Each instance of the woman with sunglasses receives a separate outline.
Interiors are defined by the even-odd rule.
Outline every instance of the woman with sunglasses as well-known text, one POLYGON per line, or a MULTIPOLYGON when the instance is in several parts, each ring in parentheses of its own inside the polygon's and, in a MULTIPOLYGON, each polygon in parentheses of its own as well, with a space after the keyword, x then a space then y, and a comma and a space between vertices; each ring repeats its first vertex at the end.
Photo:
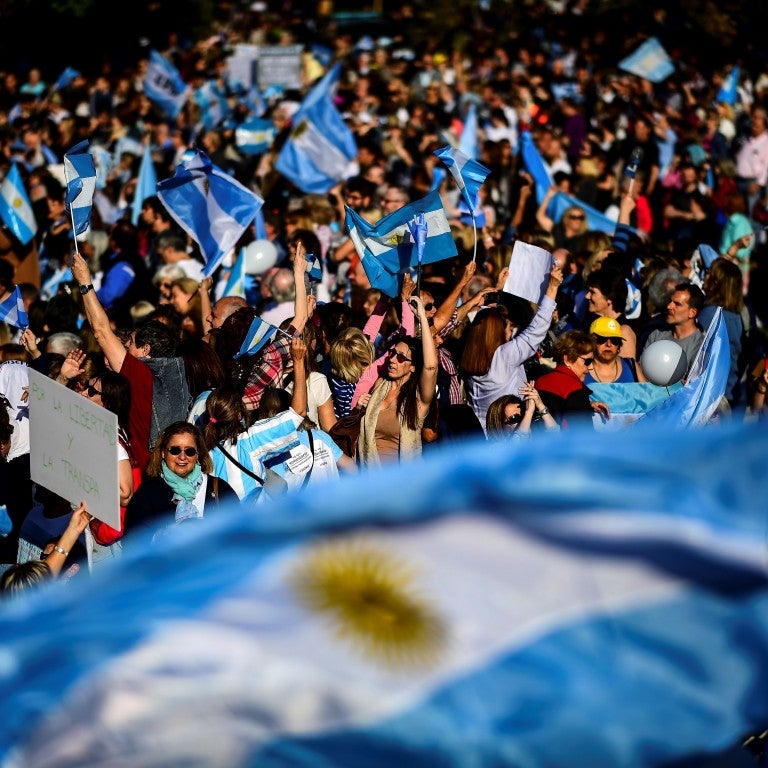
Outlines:
POLYGON ((503 395, 492 403, 488 410, 486 421, 486 435, 488 439, 500 438, 505 439, 515 439, 526 438, 530 436, 535 415, 538 414, 544 427, 548 430, 558 430, 559 426, 543 402, 540 393, 536 390, 534 382, 530 381, 524 384, 520 391, 520 397, 513 395, 503 395))
POLYGON ((386 370, 376 383, 370 394, 360 399, 366 410, 361 425, 358 441, 358 463, 362 466, 377 466, 384 462, 421 455, 422 445, 421 430, 436 391, 437 371, 437 353, 423 301, 414 295, 409 302, 410 309, 418 316, 421 334, 420 341, 410 336, 401 337, 389 351, 386 370))
POLYGON ((558 191, 557 187, 553 185, 549 189, 536 212, 536 221, 541 228, 554 239, 554 248, 565 248, 573 253, 581 250, 584 236, 588 230, 585 210, 577 205, 568 206, 559 221, 554 220, 547 214, 552 199, 558 191))
POLYGON ((594 359, 592 366, 587 372, 584 382, 587 386, 592 383, 630 383, 637 382, 640 377, 634 359, 621 357, 619 353, 622 347, 623 341, 621 324, 615 319, 603 316, 594 320, 590 327, 590 333, 595 341, 594 359))
POLYGON ((132 533, 142 529, 162 529, 190 520, 201 519, 217 506, 218 502, 237 498, 232 489, 225 481, 212 476, 213 462, 198 427, 185 421, 176 421, 167 426, 160 435, 145 472, 144 479, 128 505, 125 520, 125 534, 132 533))
POLYGON ((592 336, 581 331, 571 330, 562 334, 555 343, 553 351, 556 368, 536 379, 536 387, 545 406, 544 411, 540 411, 540 416, 550 412, 560 426, 565 427, 580 418, 589 417, 595 412, 606 418, 610 417, 609 407, 604 403, 590 400, 591 391, 584 383, 588 370, 594 362, 595 342, 592 336))

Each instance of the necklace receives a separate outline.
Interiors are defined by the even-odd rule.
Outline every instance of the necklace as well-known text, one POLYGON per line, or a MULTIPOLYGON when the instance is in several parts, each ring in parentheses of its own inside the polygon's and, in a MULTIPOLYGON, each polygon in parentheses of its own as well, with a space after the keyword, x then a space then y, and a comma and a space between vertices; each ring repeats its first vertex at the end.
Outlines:
POLYGON ((597 372, 597 367, 593 364, 593 374, 595 379, 600 383, 610 383, 614 382, 619 378, 620 372, 620 365, 617 357, 614 360, 614 373, 612 378, 605 380, 601 378, 597 372))

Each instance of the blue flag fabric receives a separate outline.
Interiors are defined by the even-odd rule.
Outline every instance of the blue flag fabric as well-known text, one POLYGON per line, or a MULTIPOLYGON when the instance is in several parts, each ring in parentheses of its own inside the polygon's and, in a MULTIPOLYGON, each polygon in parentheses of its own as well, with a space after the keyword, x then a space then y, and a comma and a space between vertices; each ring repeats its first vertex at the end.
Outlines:
POLYGON ((168 60, 155 50, 151 50, 147 69, 143 85, 145 94, 169 117, 176 120, 189 94, 189 87, 185 84, 176 68, 168 60))
POLYGON ((461 149, 457 149, 446 146, 433 152, 446 166, 451 173, 458 187, 470 213, 474 216, 477 208, 478 192, 491 170, 466 155, 461 149))
POLYGON ((53 86, 53 91, 59 91, 69 86, 80 74, 80 72, 71 67, 66 67, 55 82, 53 86))
POLYGON ((245 281, 245 248, 240 248, 236 259, 229 274, 221 296, 234 296, 246 298, 245 281))
POLYGON ((149 197, 157 194, 157 175, 153 160, 149 143, 146 143, 144 147, 131 208, 131 220, 134 225, 138 227, 143 202, 149 197))
POLYGON ((621 60, 618 64, 619 68, 645 79, 655 83, 661 82, 674 73, 675 69, 672 61, 657 38, 651 37, 640 45, 632 54, 621 60))
POLYGON ((235 137, 236 143, 239 149, 246 154, 253 155, 262 154, 268 150, 274 140, 276 134, 276 130, 271 120, 263 120, 258 118, 254 118, 239 125, 235 130, 235 137))
POLYGON ((520 145, 519 152, 526 169, 533 179, 535 187, 535 191, 537 203, 541 204, 549 189, 553 184, 553 179, 529 131, 521 131, 519 142, 520 145))
POLYGON ((25 329, 29 326, 29 322, 19 287, 17 284, 12 293, 4 300, 0 304, 0 320, 16 328, 25 329))
POLYGON ((357 154, 357 146, 353 135, 333 103, 332 96, 340 75, 341 65, 337 63, 313 88, 304 100, 293 118, 293 131, 278 155, 275 168, 304 193, 326 193, 337 183, 343 179, 347 168, 357 154))
POLYGON ((216 81, 209 80, 194 91, 193 96, 195 102, 200 108, 203 125, 206 130, 212 130, 228 118, 230 111, 227 94, 223 92, 216 81))
POLYGON ((738 98, 738 87, 740 76, 740 67, 735 64, 724 80, 716 97, 716 101, 733 106, 738 98))
POLYGON ((307 262, 306 271, 311 281, 316 282, 322 281, 322 264, 319 255, 311 253, 306 255, 307 262))
POLYGON ((418 266, 418 256, 408 224, 419 214, 423 214, 427 225, 427 235, 422 260, 425 265, 457 255, 457 248, 438 192, 434 190, 421 199, 411 203, 381 219, 373 226, 352 209, 347 206, 345 224, 372 287, 377 288, 391 297, 397 296, 399 289, 399 275, 407 269, 418 266))
POLYGON ((344 765, 361 753, 367 766, 630 766, 644 768, 701 763, 768 723, 768 590, 765 562, 765 507, 768 473, 760 472, 768 447, 764 425, 733 424, 682 433, 637 427, 610 436, 579 429, 501 445, 479 441, 433 451, 416 465, 404 463, 328 485, 326 493, 297 493, 258 509, 235 507, 180 526, 160 544, 127 536, 122 557, 87 579, 42 587, 0 607, 4 662, 0 670, 0 759, 19 765, 297 765, 344 765))
POLYGON ((37 231, 37 224, 17 163, 12 162, 9 170, 0 187, 0 216, 5 225, 21 243, 28 244, 32 239, 37 231))
POLYGON ((234 357, 236 359, 245 355, 250 356, 256 355, 260 351, 274 338, 279 329, 256 316, 253 320, 239 351, 234 357))
POLYGON ((475 102, 470 102, 459 141, 459 151, 467 158, 474 160, 479 156, 479 145, 477 108, 475 102))
POLYGON ((728 335, 722 315, 722 309, 718 307, 708 329, 701 347, 689 370, 687 380, 682 388, 643 416, 642 420, 667 429, 677 429, 705 426, 714 415, 725 393, 730 369, 730 351, 728 335))
POLYGON ((93 203, 93 197, 96 186, 96 174, 94 158, 89 151, 89 143, 87 140, 77 144, 64 155, 64 167, 66 183, 66 208, 72 217, 75 234, 79 236, 87 234, 90 225, 90 219, 93 203))
MULTIPOLYGON (((616 229, 617 222, 596 209, 592 208, 573 196, 558 191, 552 198, 547 209, 547 214, 554 222, 559 222, 567 209, 575 205, 585 211, 588 229, 613 235, 616 229)), ((634 229, 628 228, 633 233, 634 229)))
POLYGON ((198 150, 191 159, 180 164, 172 178, 161 181, 157 186, 157 193, 161 201, 174 219, 199 245, 206 261, 203 272, 207 277, 213 273, 227 253, 232 250, 263 204, 263 199, 215 166, 203 151, 198 150))
POLYGON ((254 222, 255 240, 267 240, 268 236, 263 208, 260 207, 256 215, 254 222))

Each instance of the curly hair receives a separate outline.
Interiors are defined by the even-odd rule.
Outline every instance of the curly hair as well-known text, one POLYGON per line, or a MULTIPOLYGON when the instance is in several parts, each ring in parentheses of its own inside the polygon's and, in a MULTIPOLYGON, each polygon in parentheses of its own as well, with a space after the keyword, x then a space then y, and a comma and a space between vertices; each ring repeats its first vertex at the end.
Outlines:
POLYGON ((575 361, 578 357, 586 355, 593 355, 595 348, 595 341, 594 337, 587 333, 577 330, 571 330, 563 333, 555 342, 553 346, 553 357, 557 363, 562 363, 575 361))
POLYGON ((160 477, 164 461, 163 453, 167 448, 172 437, 181 434, 189 434, 194 438, 198 454, 198 462, 202 472, 209 475, 213 470, 213 462, 200 430, 194 425, 185 421, 177 421, 170 424, 161 432, 146 468, 145 473, 146 477, 160 477))

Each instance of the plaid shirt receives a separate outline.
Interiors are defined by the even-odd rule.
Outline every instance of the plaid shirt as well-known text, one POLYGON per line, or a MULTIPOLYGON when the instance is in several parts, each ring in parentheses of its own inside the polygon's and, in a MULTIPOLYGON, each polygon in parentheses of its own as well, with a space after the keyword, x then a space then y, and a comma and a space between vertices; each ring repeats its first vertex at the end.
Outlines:
MULTIPOLYGON (((437 347, 438 364, 449 377, 449 384, 448 391, 450 404, 464 404, 466 401, 464 397, 460 380, 457 373, 457 368, 450 352, 442 345, 442 344, 437 347)), ((437 334, 442 339, 447 338, 460 324, 458 317, 458 311, 454 310, 450 320, 437 334)))
POLYGON ((297 333, 297 329, 291 324, 285 334, 281 333, 276 334, 275 339, 263 349, 255 364, 249 372, 243 396, 243 402, 248 410, 253 410, 257 409, 264 391, 268 387, 278 387, 282 385, 284 375, 292 370, 291 345, 292 337, 297 333))

